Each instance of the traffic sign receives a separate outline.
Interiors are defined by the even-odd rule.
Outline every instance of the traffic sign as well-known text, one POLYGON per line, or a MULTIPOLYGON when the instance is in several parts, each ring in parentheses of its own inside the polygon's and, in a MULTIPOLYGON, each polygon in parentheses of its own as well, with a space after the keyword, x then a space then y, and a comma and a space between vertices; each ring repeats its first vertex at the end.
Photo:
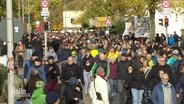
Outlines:
POLYGON ((105 23, 107 19, 107 17, 95 17, 95 27, 105 27, 105 23))
POLYGON ((42 11, 48 11, 48 8, 42 8, 42 11))
POLYGON ((41 16, 46 16, 47 18, 50 14, 49 11, 41 11, 41 16))
POLYGON ((162 0, 162 7, 165 8, 170 8, 171 7, 171 3, 170 0, 162 0))
POLYGON ((112 20, 109 18, 108 17, 105 23, 106 23, 106 25, 110 26, 108 25, 112 25, 112 20))
POLYGON ((47 0, 42 0, 40 5, 41 5, 42 8, 48 8, 49 6, 49 1, 47 0))
MULTIPOLYGON (((13 18, 13 25, 14 29, 13 34, 13 39, 14 43, 18 42, 22 37, 24 32, 24 28, 23 25, 19 19, 13 18)), ((5 41, 6 43, 7 39, 7 19, 5 19, 1 21, 0 24, 0 33, 1 31, 0 36, 1 40, 5 41)))
POLYGON ((104 27, 112 25, 112 21, 110 17, 95 17, 95 27, 104 27))
POLYGON ((165 16, 170 17, 171 16, 171 12, 170 8, 163 8, 162 15, 165 16))

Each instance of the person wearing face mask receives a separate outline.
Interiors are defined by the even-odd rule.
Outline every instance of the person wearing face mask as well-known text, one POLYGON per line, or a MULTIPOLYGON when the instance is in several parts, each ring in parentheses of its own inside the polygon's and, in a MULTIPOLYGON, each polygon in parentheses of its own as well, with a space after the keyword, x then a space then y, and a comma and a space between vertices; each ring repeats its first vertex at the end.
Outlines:
POLYGON ((26 78, 27 84, 26 82, 28 89, 28 93, 29 91, 31 95, 36 88, 34 85, 36 84, 36 81, 40 80, 44 81, 45 84, 46 82, 46 76, 44 67, 42 67, 41 62, 42 60, 38 58, 37 57, 34 61, 34 65, 28 70, 28 73, 26 78))
POLYGON ((174 86, 170 83, 169 82, 169 78, 168 74, 164 74, 162 75, 161 76, 161 82, 157 84, 154 88, 152 92, 152 104, 179 104, 177 103, 176 92, 174 86))

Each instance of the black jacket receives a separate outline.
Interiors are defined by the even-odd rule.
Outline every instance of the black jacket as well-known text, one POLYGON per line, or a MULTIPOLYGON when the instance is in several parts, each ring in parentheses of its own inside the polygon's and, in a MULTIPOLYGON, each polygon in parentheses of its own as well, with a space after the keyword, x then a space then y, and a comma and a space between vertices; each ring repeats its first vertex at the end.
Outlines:
MULTIPOLYGON (((66 104, 77 104, 78 101, 75 101, 74 98, 82 99, 82 91, 77 91, 76 88, 78 86, 71 86, 67 85, 65 89, 64 95, 66 100, 66 104)), ((79 86, 80 90, 83 90, 80 88, 79 86)))
POLYGON ((63 64, 62 71, 60 79, 65 82, 66 81, 68 81, 70 77, 76 77, 77 79, 81 78, 82 73, 80 67, 76 64, 69 65, 67 62, 64 66, 63 64))
POLYGON ((81 68, 87 71, 88 72, 90 72, 92 67, 93 67, 94 63, 94 58, 90 55, 89 57, 85 56, 83 58, 81 62, 81 68))
POLYGON ((49 64, 45 66, 45 68, 47 83, 51 82, 50 81, 50 80, 55 79, 57 79, 57 76, 61 76, 60 75, 59 67, 55 64, 49 64))
POLYGON ((118 75, 117 76, 118 79, 124 79, 125 81, 127 73, 128 72, 128 68, 130 64, 128 61, 120 61, 118 62, 117 71, 118 75))
POLYGON ((170 68, 171 68, 169 65, 165 64, 164 66, 160 66, 157 64, 158 65, 154 65, 150 72, 150 77, 154 77, 155 79, 154 85, 155 83, 155 85, 159 83, 161 80, 159 76, 159 71, 162 70, 169 75, 169 82, 173 84, 174 84, 174 81, 172 72, 170 68))
POLYGON ((134 70, 131 75, 133 77, 131 78, 132 80, 130 84, 132 89, 133 88, 140 90, 143 89, 144 81, 144 73, 142 71, 138 70, 134 70))

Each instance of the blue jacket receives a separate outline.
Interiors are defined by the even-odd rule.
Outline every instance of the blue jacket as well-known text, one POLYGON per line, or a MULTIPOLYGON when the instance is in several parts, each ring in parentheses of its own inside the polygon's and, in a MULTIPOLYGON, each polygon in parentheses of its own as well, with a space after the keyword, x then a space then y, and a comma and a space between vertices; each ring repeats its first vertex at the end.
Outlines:
MULTIPOLYGON (((180 89, 184 89, 184 76, 183 74, 180 78, 180 79, 176 86, 176 93, 179 93, 180 91, 180 89)), ((182 101, 184 101, 184 97, 183 96, 182 101)), ((182 95, 184 95, 183 92, 182 95)))
POLYGON ((33 66, 33 64, 31 60, 27 60, 25 63, 24 70, 24 78, 26 78, 28 73, 29 68, 33 66))
MULTIPOLYGON (((160 83, 156 85, 153 90, 152 95, 152 104, 165 104, 164 101, 164 96, 162 86, 162 84, 160 83)), ((172 104, 177 104, 177 101, 175 89, 173 85, 171 85, 171 89, 173 101, 174 103, 172 104)))
POLYGON ((168 40, 168 42, 169 46, 173 46, 175 43, 175 39, 173 37, 169 37, 168 40))
MULTIPOLYGON (((39 77, 46 83, 46 76, 45 71, 43 66, 41 66, 37 68, 39 77)), ((28 80, 26 81, 29 81, 31 74, 34 68, 34 66, 33 66, 29 68, 26 79, 28 80)))

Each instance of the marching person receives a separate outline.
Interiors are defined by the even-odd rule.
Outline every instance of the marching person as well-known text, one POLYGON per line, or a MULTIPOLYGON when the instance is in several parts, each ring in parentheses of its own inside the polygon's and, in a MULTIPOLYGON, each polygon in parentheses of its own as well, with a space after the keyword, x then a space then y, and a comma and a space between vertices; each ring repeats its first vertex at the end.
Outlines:
POLYGON ((97 68, 96 73, 96 79, 95 77, 91 84, 90 92, 90 96, 92 99, 92 104, 109 104, 108 91, 108 87, 107 83, 105 79, 105 73, 103 68, 102 67, 98 67, 100 68, 97 68))
POLYGON ((27 92, 30 92, 31 95, 36 88, 35 86, 37 81, 40 80, 42 80, 46 85, 46 77, 45 70, 41 63, 43 61, 41 59, 37 58, 34 60, 34 64, 28 71, 26 79, 27 83, 26 82, 29 91, 27 92))
POLYGON ((26 48, 22 41, 18 41, 18 43, 15 49, 16 51, 16 55, 18 59, 18 66, 19 68, 23 68, 23 62, 26 50, 26 48))
POLYGON ((156 85, 153 90, 152 95, 152 104, 178 104, 177 101, 176 94, 174 86, 170 83, 169 82, 169 78, 168 74, 163 74, 161 77, 161 82, 156 85))
POLYGON ((88 50, 86 50, 86 55, 84 57, 81 62, 81 67, 83 70, 84 84, 85 82, 84 89, 85 94, 88 94, 90 86, 91 81, 90 76, 90 72, 92 67, 94 63, 94 59, 90 53, 90 51, 88 50))

